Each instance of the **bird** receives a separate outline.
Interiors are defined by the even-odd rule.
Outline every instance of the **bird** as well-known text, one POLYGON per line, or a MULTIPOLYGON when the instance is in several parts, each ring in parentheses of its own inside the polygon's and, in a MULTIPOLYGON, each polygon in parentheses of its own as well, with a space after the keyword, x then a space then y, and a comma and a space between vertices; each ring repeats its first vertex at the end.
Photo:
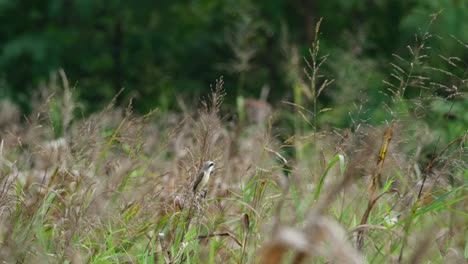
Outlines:
POLYGON ((197 192, 202 190, 207 184, 209 180, 211 174, 214 168, 215 163, 212 161, 206 161, 203 165, 201 169, 198 174, 193 186, 193 193, 196 194, 197 192))

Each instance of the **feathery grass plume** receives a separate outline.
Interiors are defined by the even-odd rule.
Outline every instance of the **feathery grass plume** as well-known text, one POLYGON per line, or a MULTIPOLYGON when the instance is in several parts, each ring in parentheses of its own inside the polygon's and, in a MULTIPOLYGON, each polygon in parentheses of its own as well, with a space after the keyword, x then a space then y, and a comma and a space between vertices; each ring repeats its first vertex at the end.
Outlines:
MULTIPOLYGON (((26 261, 33 259, 41 259, 53 262, 71 258, 88 259, 89 252, 83 252, 77 242, 106 240, 102 235, 121 239, 122 235, 115 233, 102 234, 99 229, 103 227, 102 222, 115 223, 114 213, 118 212, 122 202, 123 194, 129 192, 125 185, 136 185, 132 178, 139 174, 137 169, 140 163, 141 153, 138 146, 141 141, 141 133, 144 122, 140 123, 127 114, 129 122, 123 133, 114 136, 113 142, 106 141, 102 133, 111 126, 117 116, 111 117, 111 107, 102 113, 98 122, 93 123, 93 118, 71 124, 67 120, 63 128, 71 133, 64 133, 61 139, 49 142, 53 137, 52 133, 48 133, 47 119, 41 118, 48 109, 40 106, 31 119, 32 128, 24 127, 24 131, 33 131, 36 135, 33 142, 28 135, 22 137, 23 143, 32 146, 32 154, 25 148, 23 154, 32 160, 31 165, 25 164, 22 160, 18 160, 18 172, 6 175, 7 182, 14 182, 25 175, 26 179, 34 179, 17 182, 14 191, 17 195, 13 214, 5 219, 4 226, 9 226, 8 231, 3 238, 12 237, 9 254, 2 254, 2 259, 22 259, 26 261), (96 159, 102 151, 103 141, 107 144, 109 149, 103 161, 103 170, 93 170, 96 159), (119 199, 114 199, 116 195, 108 195, 118 189, 119 199), (105 180, 107 174, 113 180, 105 180), (42 144, 41 148, 36 148, 42 144)), ((122 222, 133 220, 135 226, 127 225, 126 243, 115 241, 113 249, 117 251, 130 248, 128 241, 135 241, 144 235, 146 217, 141 213, 140 209, 146 207, 147 212, 158 212, 137 200, 140 196, 149 193, 140 187, 138 196, 132 191, 133 200, 127 208, 122 211, 122 222)), ((106 245, 90 246, 90 251, 98 251, 106 245)), ((155 190, 151 185, 146 184, 148 189, 155 190)))
MULTIPOLYGON (((440 159, 449 148, 457 143, 461 147, 464 143, 467 137, 467 133, 451 142, 446 146, 436 155, 436 148, 434 148, 431 160, 427 166, 424 171, 423 178, 416 196, 415 200, 412 205, 408 218, 405 224, 403 229, 404 235, 400 249, 398 260, 399 263, 401 263, 403 259, 403 254, 408 238, 411 226, 416 215, 417 210, 420 209, 421 203, 423 203, 426 197, 431 195, 425 186, 427 178, 431 175, 435 165, 439 162, 440 159), (424 194, 423 190, 427 190, 428 195, 424 194)), ((429 205, 433 203, 432 198, 431 200, 425 200, 428 201, 429 205)), ((416 254, 411 258, 416 258, 420 254, 416 254)))
MULTIPOLYGON (((297 50, 294 46, 290 49, 286 47, 284 49, 288 52, 291 59, 288 63, 288 72, 291 77, 291 83, 293 87, 293 103, 288 103, 296 108, 299 115, 294 115, 294 138, 295 150, 295 155, 298 160, 302 160, 305 152, 307 143, 303 143, 299 139, 303 138, 312 139, 314 143, 317 141, 318 123, 318 117, 320 113, 330 110, 330 109, 319 109, 318 98, 324 90, 335 81, 327 78, 322 74, 322 68, 329 55, 320 56, 320 40, 319 38, 320 28, 323 18, 320 18, 315 25, 314 38, 312 46, 309 50, 309 58, 304 58, 307 67, 301 71, 299 69, 299 57, 297 54, 297 50), (306 135, 307 128, 313 132, 311 138, 306 135), (312 111, 307 110, 310 103, 312 107, 312 111), (303 100, 305 97, 306 101, 303 100)), ((315 143, 313 147, 316 154, 317 152, 315 143)), ((288 46, 285 42, 283 45, 288 46)))
MULTIPOLYGON (((175 164, 178 172, 173 174, 173 181, 186 182, 184 186, 178 187, 176 192, 172 193, 168 192, 167 196, 175 196, 175 202, 180 201, 184 201, 183 209, 181 209, 180 203, 176 203, 176 208, 178 212, 174 215, 169 227, 165 234, 165 244, 168 251, 173 252, 164 257, 170 261, 179 261, 186 257, 186 254, 193 254, 191 245, 196 234, 199 239, 224 236, 231 233, 221 232, 213 232, 207 235, 202 235, 198 234, 207 220, 204 215, 207 209, 205 203, 201 197, 191 191, 191 185, 200 169, 201 164, 207 160, 217 157, 221 157, 225 153, 223 148, 229 140, 228 136, 223 130, 220 119, 218 116, 225 94, 223 86, 224 84, 222 76, 212 88, 212 93, 207 98, 201 101, 202 106, 196 115, 185 118, 176 133, 176 143, 175 147, 176 157, 175 164)), ((213 175, 210 179, 208 192, 212 198, 215 193, 212 187, 212 183, 218 175, 213 175)))

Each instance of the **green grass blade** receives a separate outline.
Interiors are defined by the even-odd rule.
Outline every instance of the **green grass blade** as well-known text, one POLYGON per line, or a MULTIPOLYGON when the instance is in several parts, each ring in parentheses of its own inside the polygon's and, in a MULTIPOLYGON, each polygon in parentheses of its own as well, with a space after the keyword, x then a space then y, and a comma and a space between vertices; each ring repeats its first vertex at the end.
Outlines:
POLYGON ((313 197, 315 197, 312 199, 316 200, 319 198, 325 179, 328 174, 329 171, 334 165, 337 161, 340 161, 340 169, 342 174, 344 171, 344 159, 343 155, 339 154, 336 154, 328 164, 325 170, 321 176, 313 197))

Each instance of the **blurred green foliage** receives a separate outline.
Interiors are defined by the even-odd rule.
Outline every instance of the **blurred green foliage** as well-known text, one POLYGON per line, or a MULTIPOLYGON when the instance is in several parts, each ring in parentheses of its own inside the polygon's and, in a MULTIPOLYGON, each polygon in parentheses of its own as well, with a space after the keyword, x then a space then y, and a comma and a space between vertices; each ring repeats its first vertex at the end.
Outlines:
MULTIPOLYGON (((234 106, 237 96, 259 97, 261 88, 266 85, 270 87, 269 101, 273 102, 285 99, 291 100, 295 81, 291 81, 289 48, 294 46, 298 47, 300 59, 296 74, 301 75, 304 64, 301 57, 306 56, 314 37, 314 23, 324 16, 321 32, 321 53, 331 54, 323 73, 337 80, 319 100, 322 106, 335 105, 338 109, 331 118, 339 123, 348 123, 348 105, 363 99, 363 93, 369 107, 378 107, 386 90, 382 82, 391 70, 388 63, 394 53, 406 52, 406 46, 414 41, 414 35, 429 26, 430 14, 443 9, 442 15, 431 27, 431 32, 444 40, 433 44, 433 48, 445 56, 457 56, 466 63, 468 59, 467 49, 450 36, 454 36, 464 43, 468 43, 468 5, 467 1, 391 0, 288 0, 256 1, 250 0, 148 1, 43 0, 25 1, 0 0, 0 96, 11 98, 27 110, 40 83, 46 80, 50 73, 63 68, 83 103, 85 112, 92 112, 110 101, 124 87, 122 101, 126 102, 129 98, 135 98, 135 107, 144 113, 152 108, 170 109, 176 107, 176 96, 191 101, 208 92, 215 78, 224 75, 229 103, 234 106)), ((444 68, 445 64, 436 61, 434 67, 444 68)), ((449 80, 445 75, 441 80, 449 80)))

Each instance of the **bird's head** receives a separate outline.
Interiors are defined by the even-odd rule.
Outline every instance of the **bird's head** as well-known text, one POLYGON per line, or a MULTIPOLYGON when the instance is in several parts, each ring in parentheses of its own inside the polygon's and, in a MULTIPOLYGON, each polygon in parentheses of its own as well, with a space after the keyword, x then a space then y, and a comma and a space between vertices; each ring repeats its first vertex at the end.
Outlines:
POLYGON ((202 169, 203 171, 208 172, 210 173, 214 168, 215 163, 212 161, 208 161, 204 163, 202 169))

